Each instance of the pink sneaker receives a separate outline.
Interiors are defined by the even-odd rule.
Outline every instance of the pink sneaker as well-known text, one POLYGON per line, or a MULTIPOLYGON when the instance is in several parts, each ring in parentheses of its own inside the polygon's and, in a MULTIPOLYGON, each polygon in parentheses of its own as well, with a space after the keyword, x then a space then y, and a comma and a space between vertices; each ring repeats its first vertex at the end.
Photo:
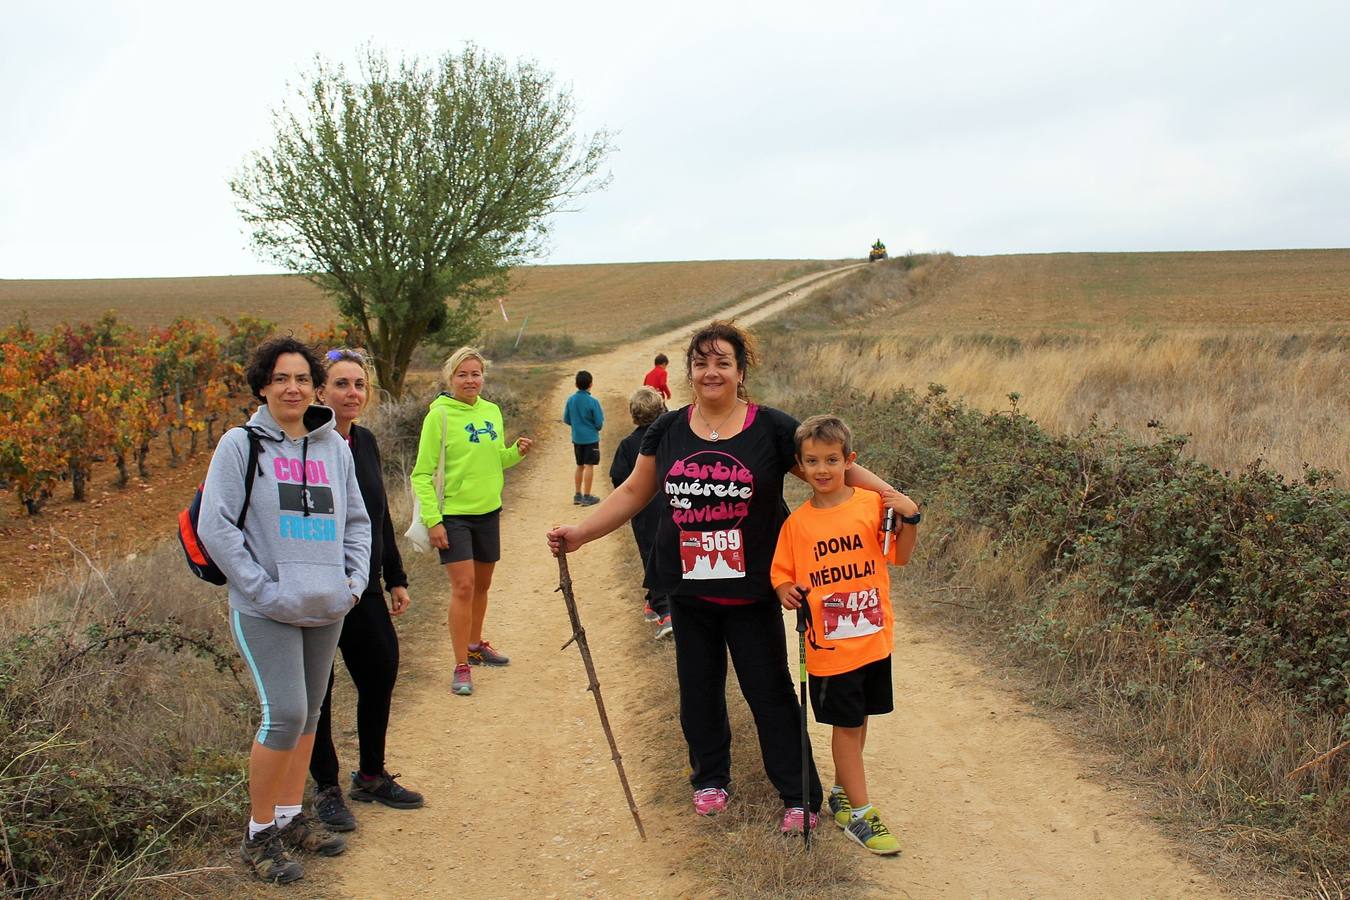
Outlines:
POLYGON ((693 793, 693 803, 696 813, 701 816, 712 816, 724 812, 727 807, 729 794, 726 790, 719 788, 706 788, 697 790, 693 793))
MULTIPOLYGON (((801 807, 786 808, 780 827, 780 832, 784 834, 800 834, 803 829, 803 822, 806 811, 801 807)), ((818 821, 818 815, 814 811, 810 815, 810 827, 813 832, 817 829, 818 821)))
POLYGON ((473 693, 472 677, 470 667, 466 664, 457 664, 453 672, 451 688, 452 693, 458 695, 467 696, 473 693))

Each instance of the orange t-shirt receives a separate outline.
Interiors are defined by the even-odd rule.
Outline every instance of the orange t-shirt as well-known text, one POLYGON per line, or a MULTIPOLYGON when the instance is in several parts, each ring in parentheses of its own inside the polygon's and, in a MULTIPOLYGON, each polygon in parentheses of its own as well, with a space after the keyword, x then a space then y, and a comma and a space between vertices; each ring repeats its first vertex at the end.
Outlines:
MULTIPOLYGON (((770 576, 775 587, 789 581, 809 588, 808 600, 817 648, 807 643, 807 670, 818 677, 841 674, 888 657, 893 645, 893 615, 889 592, 889 576, 882 550, 884 508, 879 494, 855 487, 852 498, 837 506, 821 509, 807 501, 790 515, 780 530, 770 576)), ((891 561, 898 549, 892 536, 891 561)))

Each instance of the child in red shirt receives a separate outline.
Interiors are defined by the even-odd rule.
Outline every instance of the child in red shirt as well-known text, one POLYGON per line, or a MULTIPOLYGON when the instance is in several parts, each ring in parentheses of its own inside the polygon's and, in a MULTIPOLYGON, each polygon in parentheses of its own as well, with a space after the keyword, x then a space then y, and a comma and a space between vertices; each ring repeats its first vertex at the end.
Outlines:
POLYGON ((672 396, 668 386, 667 368, 669 360, 665 354, 658 353, 654 361, 654 367, 645 375, 643 384, 656 390, 665 400, 669 400, 672 396))
POLYGON ((867 794, 863 758, 868 716, 887 713, 893 710, 890 657, 893 640, 893 620, 887 563, 907 564, 917 539, 918 506, 899 490, 879 494, 845 485, 845 473, 855 460, 849 427, 835 416, 814 416, 801 423, 795 434, 797 460, 814 495, 789 516, 779 534, 770 577, 783 607, 796 610, 806 597, 812 625, 806 659, 812 706, 819 722, 833 725, 832 752, 838 784, 831 789, 829 803, 836 822, 851 839, 875 854, 895 854, 901 845, 881 821, 867 794), (885 509, 895 510, 897 532, 892 536, 890 554, 883 554, 885 509))

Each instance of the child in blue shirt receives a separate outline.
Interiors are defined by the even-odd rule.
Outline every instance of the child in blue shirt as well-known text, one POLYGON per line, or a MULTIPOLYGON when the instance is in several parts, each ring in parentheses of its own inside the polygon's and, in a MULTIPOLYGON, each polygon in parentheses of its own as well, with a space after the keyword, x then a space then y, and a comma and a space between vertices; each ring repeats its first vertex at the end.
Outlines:
POLYGON ((570 426, 576 466, 574 478, 574 504, 585 506, 593 505, 599 502, 599 498, 591 494, 594 468, 600 461, 599 436, 605 418, 600 404, 589 392, 593 377, 586 369, 577 372, 575 382, 577 390, 566 402, 562 421, 570 426))

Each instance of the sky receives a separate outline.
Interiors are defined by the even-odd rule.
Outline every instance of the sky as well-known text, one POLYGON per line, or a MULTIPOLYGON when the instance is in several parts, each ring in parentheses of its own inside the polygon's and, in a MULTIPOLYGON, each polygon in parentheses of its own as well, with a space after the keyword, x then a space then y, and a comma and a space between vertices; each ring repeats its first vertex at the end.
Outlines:
POLYGON ((678 4, 418 2, 71 2, 4 2, 0 65, 0 278, 75 278, 245 274, 276 271, 252 249, 227 183, 251 152, 270 145, 272 110, 282 107, 317 56, 350 64, 364 45, 429 60, 470 43, 512 60, 533 59, 574 92, 579 133, 607 129, 616 148, 604 166, 612 182, 554 219, 545 263, 862 256, 878 236, 892 249, 980 254, 1065 251, 1211 250, 1350 246, 1350 4, 1338 2, 959 2, 914 3, 684 2, 678 4))

